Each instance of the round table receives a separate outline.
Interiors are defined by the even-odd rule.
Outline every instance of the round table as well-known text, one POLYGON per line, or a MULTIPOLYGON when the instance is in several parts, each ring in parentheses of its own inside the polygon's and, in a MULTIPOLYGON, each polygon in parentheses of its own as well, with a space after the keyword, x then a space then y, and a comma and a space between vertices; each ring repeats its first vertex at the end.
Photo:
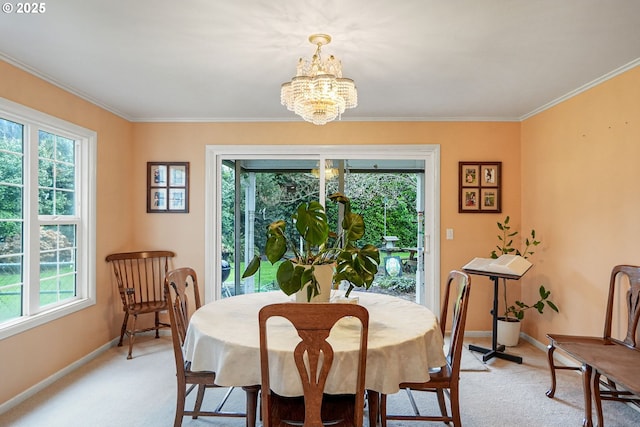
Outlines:
MULTIPOLYGON (((360 304, 368 309, 370 317, 366 373, 366 389, 390 395, 399 391, 398 385, 403 382, 423 382, 429 380, 428 369, 444 366, 443 338, 435 315, 425 307, 409 301, 386 295, 363 292, 352 292, 350 296, 357 296, 360 304)), ((258 314, 259 309, 268 304, 291 301, 293 299, 280 291, 236 296, 215 301, 205 305, 195 312, 191 318, 184 346, 185 359, 191 362, 191 370, 198 371, 203 370, 216 372, 216 383, 223 386, 246 386, 259 385, 261 381, 260 368, 258 314)), ((278 325, 279 331, 269 335, 270 352, 274 349, 277 359, 269 364, 278 367, 278 376, 271 379, 271 388, 277 393, 284 396, 302 396, 302 388, 293 359, 293 350, 299 339, 293 326, 278 325)), ((335 352, 335 360, 325 390, 331 394, 343 393, 355 383, 355 359, 351 353, 357 350, 357 338, 346 339, 350 319, 344 319, 333 330, 329 339, 335 352)))

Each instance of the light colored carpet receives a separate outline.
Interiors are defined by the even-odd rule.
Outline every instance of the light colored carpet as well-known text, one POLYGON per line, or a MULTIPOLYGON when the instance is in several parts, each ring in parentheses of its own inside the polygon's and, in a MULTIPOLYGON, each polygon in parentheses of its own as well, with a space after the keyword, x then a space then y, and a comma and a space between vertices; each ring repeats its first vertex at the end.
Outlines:
MULTIPOLYGON (((0 426, 11 427, 155 427, 172 426, 176 399, 175 369, 169 336, 156 340, 144 337, 137 341, 133 360, 125 360, 126 348, 112 348, 92 361, 16 407, 0 416, 0 426)), ((466 369, 461 375, 461 396, 462 420, 465 427, 553 427, 580 426, 583 418, 583 401, 580 376, 572 372, 559 372, 558 387, 555 400, 544 396, 550 382, 545 353, 521 339, 520 345, 507 351, 524 357, 523 365, 499 359, 489 360, 482 371, 476 354, 467 350, 464 354, 466 369)), ((640 413, 622 403, 604 401, 605 423, 606 427, 628 427, 640 425, 640 413)), ((182 425, 186 427, 241 427, 245 425, 244 419, 215 418, 201 418, 196 421, 186 416, 182 425)), ((408 411, 409 406, 403 392, 389 397, 389 412, 408 411)), ((243 408, 244 392, 236 388, 229 403, 229 408, 243 408)), ((428 411, 437 411, 434 395, 424 396, 418 395, 418 400, 428 411)), ((389 427, 439 425, 420 422, 389 422, 389 427)), ((489 342, 488 338, 470 338, 467 342, 487 347, 489 342)), ((214 398, 221 394, 216 390, 209 390, 206 397, 207 404, 213 406, 214 398)))
POLYGON ((461 361, 461 371, 467 371, 465 372, 476 371, 489 371, 488 365, 483 362, 481 358, 482 354, 477 353, 473 352, 468 349, 468 345, 464 345, 463 349, 461 361))

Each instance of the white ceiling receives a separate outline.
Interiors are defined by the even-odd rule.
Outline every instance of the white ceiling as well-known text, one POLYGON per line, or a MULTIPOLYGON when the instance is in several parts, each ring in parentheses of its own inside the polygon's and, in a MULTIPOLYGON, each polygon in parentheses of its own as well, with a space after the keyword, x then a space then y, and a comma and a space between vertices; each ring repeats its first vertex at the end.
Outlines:
POLYGON ((294 75, 298 57, 310 58, 315 48, 306 40, 311 33, 329 33, 334 41, 322 51, 342 59, 344 76, 356 80, 360 106, 344 113, 342 120, 519 120, 587 86, 640 63, 640 1, 636 0, 304 0, 61 0, 44 2, 46 10, 41 14, 0 13, 0 57, 132 121, 302 121, 280 104, 280 85, 294 75))

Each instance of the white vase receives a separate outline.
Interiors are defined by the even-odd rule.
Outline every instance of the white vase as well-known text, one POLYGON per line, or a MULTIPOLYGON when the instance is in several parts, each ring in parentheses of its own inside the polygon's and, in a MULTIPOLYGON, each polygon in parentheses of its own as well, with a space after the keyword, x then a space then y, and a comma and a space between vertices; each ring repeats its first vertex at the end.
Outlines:
MULTIPOLYGON (((314 268, 314 272, 315 276, 318 281, 320 289, 320 293, 312 298, 310 302, 307 299, 307 288, 310 284, 310 282, 306 284, 300 291, 296 292, 296 302, 309 302, 326 303, 330 301, 331 292, 333 283, 334 265, 332 264, 325 264, 323 265, 316 265, 314 268)), ((311 266, 304 266, 307 269, 311 266)))
POLYGON ((518 346, 520 332, 521 322, 512 318, 511 321, 502 320, 505 318, 499 318, 497 328, 497 342, 508 347, 518 346))

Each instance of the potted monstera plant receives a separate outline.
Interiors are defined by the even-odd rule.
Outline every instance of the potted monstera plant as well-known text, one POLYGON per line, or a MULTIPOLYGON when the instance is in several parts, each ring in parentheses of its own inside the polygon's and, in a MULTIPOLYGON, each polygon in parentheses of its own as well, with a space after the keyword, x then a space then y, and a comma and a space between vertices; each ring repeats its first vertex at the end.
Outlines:
MULTIPOLYGON (((356 287, 369 288, 373 282, 380 260, 378 248, 370 244, 359 247, 355 244, 365 234, 365 223, 362 216, 352 211, 349 198, 341 193, 334 193, 328 197, 333 202, 341 204, 344 208, 343 220, 339 232, 330 230, 325 209, 318 201, 302 202, 291 216, 292 224, 304 243, 299 249, 298 239, 290 239, 285 232, 288 224, 284 218, 273 222, 266 229, 267 240, 264 249, 264 254, 271 265, 283 259, 276 273, 276 280, 281 290, 288 295, 298 294, 308 301, 328 302, 333 285, 344 281, 348 283, 345 298, 356 287)), ((259 270, 261 263, 261 255, 256 255, 248 265, 243 274, 243 278, 250 277, 259 270)))
MULTIPOLYGON (((542 314, 546 306, 556 312, 559 311, 555 303, 548 299, 551 292, 542 285, 539 288, 539 299, 534 303, 528 304, 517 299, 513 304, 508 304, 507 295, 506 279, 503 279, 503 294, 505 311, 503 312, 503 316, 498 318, 497 337, 498 342, 506 346, 514 346, 518 343, 520 331, 520 323, 524 318, 526 310, 532 309, 536 309, 538 313, 542 314)), ((498 222, 497 225, 499 230, 497 250, 492 251, 491 258, 497 258, 501 255, 506 254, 512 254, 521 256, 525 259, 534 254, 534 248, 541 243, 536 237, 535 230, 532 229, 523 242, 523 250, 521 251, 513 247, 513 239, 518 233, 518 231, 512 230, 509 224, 510 219, 508 215, 503 222, 498 222)))

